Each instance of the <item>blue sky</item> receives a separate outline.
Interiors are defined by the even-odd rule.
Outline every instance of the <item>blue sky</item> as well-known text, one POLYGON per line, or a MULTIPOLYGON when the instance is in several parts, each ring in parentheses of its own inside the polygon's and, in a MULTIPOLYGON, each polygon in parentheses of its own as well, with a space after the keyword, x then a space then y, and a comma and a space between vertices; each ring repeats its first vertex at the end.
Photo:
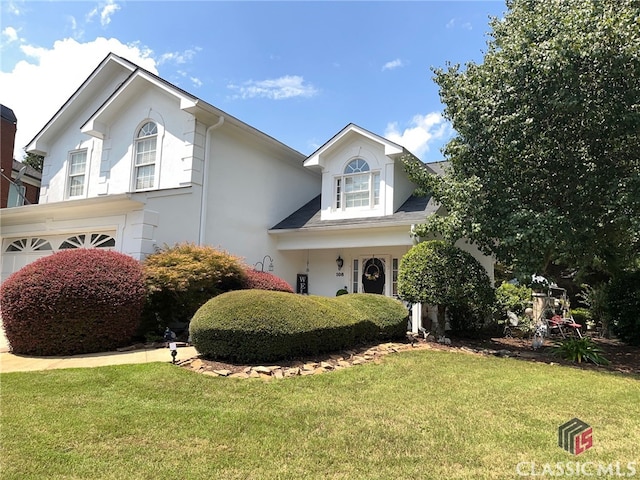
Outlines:
POLYGON ((123 56, 308 156, 350 122, 403 145, 426 162, 442 159, 440 149, 453 134, 451 127, 442 117, 443 108, 430 69, 452 63, 480 62, 486 48, 489 16, 502 16, 506 8, 504 1, 422 1, 328 2, 290 1, 286 2, 210 1, 23 1, 1 0, 0 7, 0 102, 13 109, 18 119, 16 159, 22 159, 22 149, 110 51, 123 56))

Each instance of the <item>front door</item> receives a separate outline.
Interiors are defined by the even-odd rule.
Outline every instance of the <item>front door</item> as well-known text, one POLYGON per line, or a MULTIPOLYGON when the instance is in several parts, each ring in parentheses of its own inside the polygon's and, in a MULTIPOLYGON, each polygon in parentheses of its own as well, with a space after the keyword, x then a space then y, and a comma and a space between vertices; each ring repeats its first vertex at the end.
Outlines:
POLYGON ((385 258, 377 257, 364 257, 361 261, 362 269, 360 276, 360 281, 361 291, 365 293, 371 293, 384 295, 388 293, 386 292, 387 280, 387 262, 385 258))

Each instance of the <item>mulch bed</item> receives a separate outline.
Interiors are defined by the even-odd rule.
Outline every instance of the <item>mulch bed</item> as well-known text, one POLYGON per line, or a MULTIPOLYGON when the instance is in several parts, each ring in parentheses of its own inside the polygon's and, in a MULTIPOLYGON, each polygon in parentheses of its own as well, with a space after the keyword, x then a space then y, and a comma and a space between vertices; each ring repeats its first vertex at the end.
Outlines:
POLYGON ((603 356, 612 362, 604 367, 588 363, 577 363, 564 360, 552 354, 550 341, 546 338, 544 347, 533 350, 530 340, 517 338, 461 339, 453 338, 450 345, 445 345, 420 339, 412 344, 405 342, 370 345, 325 355, 278 362, 261 365, 238 364, 209 360, 200 357, 184 360, 177 363, 182 367, 206 374, 216 376, 244 378, 260 378, 267 379, 324 373, 370 362, 379 362, 383 356, 407 350, 424 349, 433 349, 457 351, 462 353, 506 357, 527 361, 566 365, 582 369, 615 372, 640 376, 640 348, 627 345, 615 339, 594 338, 595 343, 603 350, 603 356))

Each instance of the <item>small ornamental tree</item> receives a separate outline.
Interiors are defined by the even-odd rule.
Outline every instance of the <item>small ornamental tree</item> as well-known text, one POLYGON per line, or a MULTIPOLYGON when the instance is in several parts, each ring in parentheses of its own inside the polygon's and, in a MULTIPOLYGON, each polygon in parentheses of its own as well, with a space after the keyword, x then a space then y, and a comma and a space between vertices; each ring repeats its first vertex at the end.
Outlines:
POLYGON ((243 288, 250 289, 278 291, 293 293, 292 287, 284 280, 268 272, 258 271, 251 268, 245 269, 246 280, 243 288))
POLYGON ((421 243, 411 248, 401 260, 398 273, 398 293, 400 298, 411 303, 424 303, 438 306, 437 335, 444 335, 446 310, 462 312, 481 318, 486 317, 494 301, 494 290, 485 269, 471 254, 445 242, 433 240, 421 243))
POLYGON ((245 268, 240 259, 228 253, 209 246, 200 246, 189 243, 183 243, 165 248, 147 257, 143 263, 144 272, 149 295, 144 317, 159 317, 165 326, 172 323, 181 322, 188 323, 197 310, 211 298, 228 291, 242 289, 246 280, 245 268))
POLYGON ((11 275, 0 287, 0 304, 5 332, 13 353, 32 355, 67 355, 111 350, 124 345, 131 340, 138 326, 146 292, 140 263, 129 256, 116 252, 97 249, 76 249, 63 251, 37 260, 11 275))

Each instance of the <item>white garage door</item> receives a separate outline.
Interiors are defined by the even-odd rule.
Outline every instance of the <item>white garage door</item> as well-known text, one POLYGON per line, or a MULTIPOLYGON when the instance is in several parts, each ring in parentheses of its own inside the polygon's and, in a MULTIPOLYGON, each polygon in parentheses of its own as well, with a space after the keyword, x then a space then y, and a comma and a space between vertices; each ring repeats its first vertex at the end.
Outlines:
POLYGON ((10 275, 33 261, 61 250, 79 248, 99 248, 111 250, 115 250, 115 231, 110 232, 87 232, 68 235, 55 235, 14 238, 4 239, 2 247, 2 261, 1 276, 2 282, 10 275))

